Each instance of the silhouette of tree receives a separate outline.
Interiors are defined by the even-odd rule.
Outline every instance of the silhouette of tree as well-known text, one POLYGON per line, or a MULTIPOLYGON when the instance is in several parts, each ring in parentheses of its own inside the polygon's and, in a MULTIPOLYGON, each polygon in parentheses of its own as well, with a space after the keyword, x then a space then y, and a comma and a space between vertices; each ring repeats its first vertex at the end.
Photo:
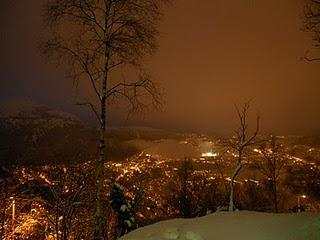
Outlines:
POLYGON ((81 80, 87 81, 90 85, 92 91, 96 97, 96 101, 89 100, 79 101, 78 105, 90 107, 97 118, 100 128, 99 158, 97 166, 97 201, 95 217, 95 240, 105 239, 106 234, 104 214, 104 195, 105 189, 104 184, 106 149, 107 104, 118 100, 125 100, 130 106, 129 112, 141 112, 151 106, 158 106, 160 102, 160 95, 156 84, 150 79, 150 75, 142 69, 142 62, 145 56, 153 53, 156 49, 157 25, 160 19, 164 0, 56 0, 48 0, 45 5, 45 18, 51 34, 49 38, 42 43, 41 48, 44 55, 56 60, 60 63, 65 64, 69 76, 77 83, 81 80), (132 80, 124 79, 118 81, 112 78, 110 74, 120 67, 126 67, 137 74, 137 78, 132 80), (152 100, 147 104, 146 99, 152 100))

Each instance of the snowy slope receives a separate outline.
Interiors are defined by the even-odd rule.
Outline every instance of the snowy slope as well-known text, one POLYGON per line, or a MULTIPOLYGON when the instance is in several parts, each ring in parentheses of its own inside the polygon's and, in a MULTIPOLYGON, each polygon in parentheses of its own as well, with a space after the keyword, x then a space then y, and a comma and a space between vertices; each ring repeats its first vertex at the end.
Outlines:
POLYGON ((172 239, 183 240, 320 240, 320 214, 309 213, 289 214, 275 214, 244 211, 231 213, 225 212, 215 213, 204 217, 193 219, 177 219, 160 222, 143 228, 138 229, 120 239, 122 240, 168 240, 172 239))
POLYGON ((54 163, 71 163, 85 161, 94 157, 96 150, 95 132, 84 124, 80 119, 73 115, 65 112, 55 110, 43 105, 36 104, 32 102, 24 101, 11 101, 6 103, 0 102, 0 165, 22 165, 29 164, 38 165, 54 163))

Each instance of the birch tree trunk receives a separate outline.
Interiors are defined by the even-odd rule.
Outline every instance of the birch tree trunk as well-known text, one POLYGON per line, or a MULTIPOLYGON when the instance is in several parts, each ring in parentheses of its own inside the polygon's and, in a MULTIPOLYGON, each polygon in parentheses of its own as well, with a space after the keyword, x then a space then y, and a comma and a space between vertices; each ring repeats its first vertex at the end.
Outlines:
POLYGON ((235 210, 234 201, 234 187, 235 181, 242 167, 242 158, 240 154, 239 155, 239 159, 236 167, 232 175, 230 185, 230 190, 229 207, 228 211, 233 211, 235 210))

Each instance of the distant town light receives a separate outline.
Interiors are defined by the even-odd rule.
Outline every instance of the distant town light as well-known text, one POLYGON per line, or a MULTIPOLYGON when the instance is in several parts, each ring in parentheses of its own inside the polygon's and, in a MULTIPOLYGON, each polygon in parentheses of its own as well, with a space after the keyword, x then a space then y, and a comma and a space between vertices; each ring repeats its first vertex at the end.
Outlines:
POLYGON ((228 177, 226 178, 225 179, 225 180, 230 181, 232 180, 230 179, 232 178, 228 177))
POLYGON ((232 156, 235 157, 239 157, 239 155, 234 153, 232 153, 232 156))
POLYGON ((202 153, 202 155, 200 156, 205 157, 216 157, 219 155, 217 153, 209 152, 205 152, 207 153, 202 153))
POLYGON ((252 150, 257 153, 262 154, 262 151, 256 148, 252 150))

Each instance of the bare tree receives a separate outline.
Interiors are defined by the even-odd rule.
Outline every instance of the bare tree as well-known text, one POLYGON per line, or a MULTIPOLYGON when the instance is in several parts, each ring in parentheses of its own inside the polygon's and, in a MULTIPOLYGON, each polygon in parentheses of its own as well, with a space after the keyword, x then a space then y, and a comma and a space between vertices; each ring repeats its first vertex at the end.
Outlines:
MULTIPOLYGON (((303 30, 312 34, 312 38, 313 46, 315 50, 319 50, 320 46, 320 1, 318 0, 305 0, 306 4, 305 3, 304 14, 304 20, 305 18, 303 30)), ((314 61, 319 61, 320 57, 314 56, 316 54, 311 54, 309 50, 308 50, 304 56, 304 60, 311 62, 314 61)))
POLYGON ((46 219, 53 230, 54 234, 56 240, 67 240, 71 238, 74 223, 77 208, 81 205, 80 196, 85 186, 83 176, 76 176, 75 172, 71 173, 68 173, 65 167, 63 173, 60 172, 60 176, 58 176, 58 184, 54 185, 50 185, 50 191, 54 200, 50 203, 47 203, 52 211, 51 215, 47 214, 46 219))
POLYGON ((8 184, 7 179, 3 179, 5 180, 0 180, 0 190, 1 188, 0 195, 0 201, 1 205, 0 206, 1 211, 0 216, 0 240, 3 240, 5 235, 5 227, 7 219, 7 210, 9 197, 8 188, 8 184))
POLYGON ((281 171, 282 171, 286 161, 285 155, 282 148, 280 144, 277 143, 277 140, 275 136, 272 136, 270 140, 260 147, 263 157, 263 161, 259 163, 259 168, 264 176, 268 179, 268 181, 272 196, 273 200, 274 210, 276 212, 278 212, 278 189, 280 178, 281 171))
POLYGON ((196 170, 191 158, 185 158, 179 165, 176 172, 177 176, 174 180, 171 193, 173 193, 172 197, 168 199, 171 205, 178 210, 179 217, 188 218, 205 215, 207 211, 211 206, 212 201, 212 197, 215 196, 216 185, 211 183, 202 175, 197 175, 196 170))
POLYGON ((178 170, 179 184, 180 184, 178 192, 178 206, 181 214, 183 218, 191 218, 192 216, 193 211, 192 200, 192 192, 190 184, 191 184, 193 176, 194 168, 191 160, 189 159, 185 159, 181 164, 178 170))
MULTIPOLYGON (((226 167, 224 163, 230 159, 227 159, 226 153, 228 153, 228 150, 224 150, 220 155, 218 159, 215 159, 214 164, 216 168, 221 180, 222 180, 223 190, 224 190, 223 192, 225 196, 225 199, 227 202, 229 189, 228 183, 225 182, 225 177, 226 167)), ((226 143, 224 144, 228 146, 227 149, 229 148, 228 143, 226 143)))
POLYGON ((144 56, 152 54, 156 48, 156 41, 158 33, 157 26, 161 16, 162 6, 166 0, 48 0, 45 5, 45 11, 46 21, 51 31, 51 37, 45 41, 41 48, 44 54, 66 64, 69 75, 78 83, 80 79, 87 81, 96 97, 96 101, 88 100, 82 101, 78 104, 90 107, 97 118, 100 127, 99 156, 97 167, 97 201, 95 217, 95 240, 105 239, 104 196, 105 189, 104 184, 106 147, 107 104, 120 99, 127 101, 130 107, 130 111, 142 111, 151 106, 157 106, 160 102, 160 97, 158 89, 155 84, 141 66, 144 56), (118 81, 110 76, 117 68, 125 66, 136 72, 137 78, 130 81, 126 79, 118 81), (146 98, 151 99, 149 104, 145 102, 146 98))
POLYGON ((9 222, 10 219, 12 223, 12 221, 11 217, 8 211, 10 207, 10 204, 12 204, 12 199, 10 199, 11 195, 13 195, 18 185, 17 179, 8 171, 2 167, 0 167, 0 240, 6 239, 7 236, 8 238, 8 233, 10 232, 9 227, 13 228, 9 222))
POLYGON ((235 136, 231 144, 234 149, 235 149, 237 153, 236 157, 237 159, 237 163, 231 177, 230 188, 229 207, 229 211, 235 211, 234 200, 234 191, 235 181, 241 170, 243 166, 243 155, 246 148, 253 144, 256 137, 259 131, 260 119, 260 115, 257 115, 256 120, 256 126, 255 130, 252 135, 249 135, 248 130, 248 124, 247 120, 248 116, 248 111, 250 107, 250 102, 246 102, 240 109, 236 104, 236 110, 238 118, 239 124, 238 128, 235 132, 235 136))

